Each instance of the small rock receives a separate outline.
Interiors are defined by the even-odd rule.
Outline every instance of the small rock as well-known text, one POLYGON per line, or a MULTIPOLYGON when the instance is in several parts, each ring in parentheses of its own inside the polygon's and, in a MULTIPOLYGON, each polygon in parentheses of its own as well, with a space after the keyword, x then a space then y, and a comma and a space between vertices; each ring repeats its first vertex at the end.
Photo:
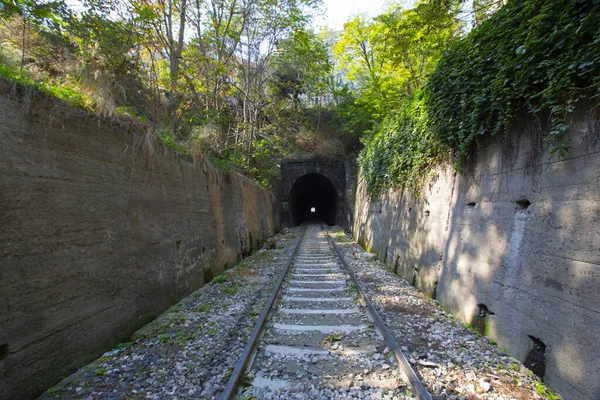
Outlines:
POLYGON ((482 389, 484 393, 489 392, 491 389, 491 384, 488 382, 487 382, 483 381, 485 382, 480 382, 481 389, 482 389))

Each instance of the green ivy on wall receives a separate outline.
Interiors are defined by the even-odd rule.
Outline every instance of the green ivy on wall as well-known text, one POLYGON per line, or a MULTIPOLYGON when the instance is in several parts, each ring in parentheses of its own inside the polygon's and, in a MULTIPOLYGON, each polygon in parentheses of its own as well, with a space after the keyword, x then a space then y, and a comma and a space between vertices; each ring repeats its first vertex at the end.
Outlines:
POLYGON ((469 34, 466 38, 452 46, 438 64, 426 86, 432 129, 440 140, 458 150, 460 156, 468 156, 479 136, 504 133, 524 111, 546 118, 539 121, 540 129, 549 128, 544 139, 553 145, 552 151, 564 156, 569 148, 561 139, 561 134, 567 129, 566 117, 578 101, 585 99, 597 99, 600 92, 600 0, 520 0, 510 2, 491 18, 469 34))
POLYGON ((551 145, 551 153, 564 157, 569 150, 561 135, 567 128, 567 118, 577 102, 584 100, 598 106, 600 95, 600 0, 512 0, 493 16, 471 32, 463 39, 451 45, 437 64, 421 92, 406 99, 400 109, 385 118, 367 141, 359 159, 369 193, 376 194, 389 187, 407 187, 417 193, 433 166, 452 158, 458 164, 475 150, 479 138, 485 135, 506 134, 511 126, 526 113, 532 114, 544 136, 544 140, 551 145))
POLYGON ((437 139, 430 128, 429 114, 423 93, 419 92, 403 102, 401 108, 393 114, 389 115, 377 129, 375 134, 360 154, 359 160, 367 186, 368 192, 376 194, 389 187, 396 187, 405 186, 418 193, 425 177, 435 164, 448 159, 450 154, 449 148, 437 139))

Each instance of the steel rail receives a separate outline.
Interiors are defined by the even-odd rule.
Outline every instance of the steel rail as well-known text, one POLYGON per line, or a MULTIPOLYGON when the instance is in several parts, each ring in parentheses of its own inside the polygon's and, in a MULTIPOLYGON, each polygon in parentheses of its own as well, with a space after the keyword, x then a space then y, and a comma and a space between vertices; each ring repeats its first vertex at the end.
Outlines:
POLYGON ((349 274, 354 284, 358 290, 361 298, 366 305, 377 327, 383 336, 387 344, 397 360, 400 367, 400 371, 405 379, 416 393, 418 400, 432 400, 432 397, 423 385, 417 374, 410 364, 401 350, 394 337, 368 297, 354 274, 345 261, 337 246, 329 234, 328 230, 321 225, 326 234, 328 239, 339 258, 342 264, 349 274))
POLYGON ((221 399, 224 400, 232 400, 238 391, 240 382, 244 372, 253 355, 272 307, 280 292, 282 284, 291 264, 304 237, 306 230, 306 225, 303 225, 297 242, 277 283, 254 328, 238 362, 232 373, 223 393, 221 399))

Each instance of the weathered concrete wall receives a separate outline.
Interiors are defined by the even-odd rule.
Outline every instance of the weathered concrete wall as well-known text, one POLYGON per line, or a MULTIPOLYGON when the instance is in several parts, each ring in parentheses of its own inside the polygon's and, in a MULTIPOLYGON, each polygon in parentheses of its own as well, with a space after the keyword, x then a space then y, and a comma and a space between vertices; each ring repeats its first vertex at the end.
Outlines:
POLYGON ((363 182, 358 185, 353 230, 356 238, 405 278, 433 297, 467 323, 477 319, 478 304, 483 304, 496 314, 488 316, 486 333, 520 360, 525 361, 534 344, 528 335, 538 338, 546 345, 546 372, 544 380, 568 399, 598 400, 600 393, 600 195, 600 132, 598 121, 584 115, 576 117, 567 135, 570 151, 565 159, 550 155, 548 146, 541 145, 535 129, 524 125, 507 138, 492 138, 479 149, 477 155, 461 173, 455 173, 451 168, 437 171, 438 175, 424 186, 421 200, 406 192, 389 191, 377 200, 368 199, 363 182))
POLYGON ((202 160, 182 157, 159 145, 149 145, 144 135, 122 125, 113 125, 59 102, 0 81, 0 399, 29 399, 119 342, 127 339, 136 329, 203 284, 275 232, 274 197, 241 176, 220 172, 202 160))

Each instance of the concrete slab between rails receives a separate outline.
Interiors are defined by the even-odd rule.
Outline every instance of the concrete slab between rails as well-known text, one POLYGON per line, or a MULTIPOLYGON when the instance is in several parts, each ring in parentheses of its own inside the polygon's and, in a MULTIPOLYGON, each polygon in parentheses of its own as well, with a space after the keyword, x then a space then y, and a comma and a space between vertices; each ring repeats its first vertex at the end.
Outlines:
POLYGON ((293 284, 345 284, 347 280, 340 280, 320 281, 300 280, 290 280, 289 282, 293 284))
POLYGON ((293 273, 292 276, 295 277, 335 277, 337 278, 347 276, 344 274, 338 274, 334 273, 328 274, 306 274, 302 273, 298 274, 299 273, 293 273))
POLYGON ((268 389, 274 391, 284 389, 292 389, 303 386, 300 383, 294 384, 289 380, 273 379, 261 377, 255 377, 252 382, 252 386, 258 388, 268 389))
POLYGON ((359 309, 356 307, 348 309, 286 309, 288 308, 279 309, 279 312, 285 314, 318 314, 316 315, 325 314, 352 314, 359 313, 359 309))
POLYGON ((337 258, 333 252, 328 252, 330 253, 318 254, 298 254, 296 258, 300 259, 302 258, 311 260, 318 259, 335 259, 337 258))
POLYGON ((323 333, 337 332, 348 333, 348 332, 363 331, 369 327, 366 325, 355 325, 357 326, 349 325, 300 325, 284 324, 274 323, 274 329, 279 330, 295 332, 311 332, 315 331, 323 333))
POLYGON ((350 289, 349 287, 337 288, 304 288, 290 287, 286 290, 292 292, 336 292, 349 291, 350 289))
POLYGON ((342 271, 341 269, 337 268, 295 268, 295 271, 309 272, 310 271, 330 271, 333 273, 341 273, 342 271))
POLYGON ((315 268, 328 269, 339 268, 339 265, 336 263, 300 263, 296 262, 298 263, 294 263, 294 268, 315 268))
POLYGON ((328 355, 330 351, 306 348, 294 347, 290 346, 272 345, 267 345, 265 349, 266 354, 292 355, 298 356, 315 355, 328 355))
POLYGON ((376 348, 374 345, 370 345, 354 348, 348 348, 341 350, 324 350, 309 348, 305 348, 289 346, 275 345, 268 345, 265 350, 267 354, 290 355, 300 356, 315 355, 326 355, 330 354, 341 355, 351 355, 370 354, 376 352, 376 348))
POLYGON ((319 297, 301 297, 283 296, 283 300, 286 301, 309 302, 334 302, 353 301, 352 297, 327 298, 319 297))

